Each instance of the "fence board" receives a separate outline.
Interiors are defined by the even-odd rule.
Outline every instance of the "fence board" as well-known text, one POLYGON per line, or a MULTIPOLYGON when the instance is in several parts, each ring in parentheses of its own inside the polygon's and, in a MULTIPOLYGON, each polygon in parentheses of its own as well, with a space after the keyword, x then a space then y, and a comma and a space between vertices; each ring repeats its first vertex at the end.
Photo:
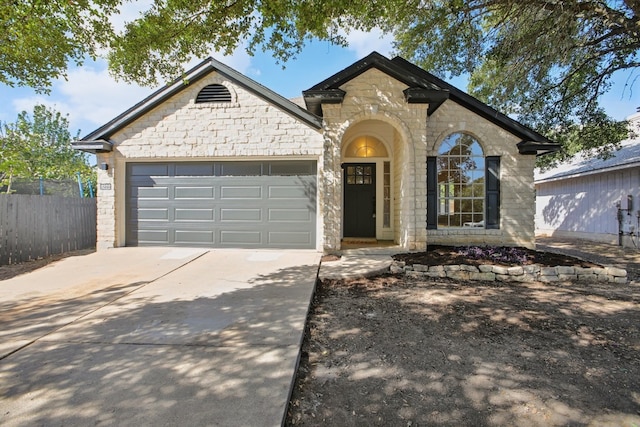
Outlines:
POLYGON ((96 199, 87 199, 50 196, 13 195, 0 195, 0 265, 14 264, 68 251, 95 247, 96 241, 96 199))

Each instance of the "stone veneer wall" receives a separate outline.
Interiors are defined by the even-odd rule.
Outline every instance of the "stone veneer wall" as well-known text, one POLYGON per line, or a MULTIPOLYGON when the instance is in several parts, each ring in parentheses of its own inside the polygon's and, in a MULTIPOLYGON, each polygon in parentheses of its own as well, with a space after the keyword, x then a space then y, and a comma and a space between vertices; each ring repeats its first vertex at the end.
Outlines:
POLYGON ((571 280, 594 282, 606 282, 622 284, 627 283, 627 270, 615 267, 597 267, 587 268, 568 266, 544 267, 537 265, 532 265, 508 267, 495 265, 482 265, 478 266, 468 265, 448 265, 428 266, 419 264, 407 265, 401 261, 394 261, 390 268, 391 272, 395 274, 401 273, 418 278, 424 277, 447 278, 461 280, 516 282, 557 282, 571 280))
POLYGON ((380 120, 392 126, 398 134, 394 141, 393 154, 395 190, 394 225, 399 228, 394 231, 398 243, 409 250, 424 249, 426 245, 426 171, 422 159, 426 159, 425 127, 427 120, 427 104, 407 104, 404 99, 403 91, 407 86, 376 69, 370 69, 346 83, 340 88, 347 93, 341 104, 326 104, 322 106, 325 125, 325 159, 324 170, 325 176, 323 192, 325 196, 324 226, 325 230, 325 252, 339 251, 342 234, 342 210, 337 207, 342 207, 341 148, 345 132, 352 126, 364 120, 380 120))
MULTIPOLYGON (((313 128, 217 73, 213 73, 188 87, 111 137, 115 150, 111 153, 98 155, 98 163, 107 162, 110 166, 108 171, 98 171, 98 249, 125 245, 125 227, 126 163, 145 161, 206 161, 230 159, 254 160, 284 158, 317 159, 320 173, 322 169, 323 139, 321 131, 313 128), (217 103, 195 104, 195 97, 203 87, 214 83, 223 84, 232 94, 232 103, 217 103)), ((322 225, 319 221, 317 235, 322 237, 322 225)))
POLYGON ((408 250, 423 250, 428 244, 478 244, 535 247, 534 224, 535 204, 533 178, 535 156, 518 154, 517 144, 521 140, 510 133, 452 101, 446 101, 432 116, 427 117, 427 104, 406 104, 402 91, 408 87, 376 69, 370 69, 342 86, 346 94, 343 104, 327 104, 322 106, 325 125, 325 185, 323 191, 326 197, 324 224, 326 236, 325 251, 339 250, 342 233, 342 211, 335 206, 342 206, 342 193, 340 149, 346 130, 363 120, 380 120, 392 125, 398 134, 394 142, 393 151, 395 200, 394 205, 396 242, 408 250), (499 230, 469 229, 426 230, 426 157, 437 155, 439 145, 445 137, 454 132, 467 132, 479 140, 486 156, 501 156, 501 222, 499 230))

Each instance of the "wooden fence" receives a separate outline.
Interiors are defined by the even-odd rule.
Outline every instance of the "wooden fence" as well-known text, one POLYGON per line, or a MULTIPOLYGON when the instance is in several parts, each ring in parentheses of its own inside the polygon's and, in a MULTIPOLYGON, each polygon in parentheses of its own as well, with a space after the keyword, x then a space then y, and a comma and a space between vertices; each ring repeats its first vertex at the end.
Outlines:
POLYGON ((96 198, 75 198, 51 196, 14 195, 0 195, 0 265, 13 264, 70 251, 95 247, 96 241, 96 198))

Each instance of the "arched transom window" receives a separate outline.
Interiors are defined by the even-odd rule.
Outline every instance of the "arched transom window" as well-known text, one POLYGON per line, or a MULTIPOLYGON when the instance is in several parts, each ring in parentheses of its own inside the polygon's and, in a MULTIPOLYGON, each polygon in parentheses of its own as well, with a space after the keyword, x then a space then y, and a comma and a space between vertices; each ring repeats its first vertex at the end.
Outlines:
POLYGON ((383 142, 376 138, 371 136, 360 136, 352 141, 347 147, 344 154, 345 157, 363 158, 382 157, 388 157, 388 152, 383 142))
POLYGON ((438 151, 437 164, 437 211, 437 228, 464 227, 485 227, 485 159, 482 147, 478 141, 470 135, 462 133, 455 133, 448 136, 442 143, 438 151))

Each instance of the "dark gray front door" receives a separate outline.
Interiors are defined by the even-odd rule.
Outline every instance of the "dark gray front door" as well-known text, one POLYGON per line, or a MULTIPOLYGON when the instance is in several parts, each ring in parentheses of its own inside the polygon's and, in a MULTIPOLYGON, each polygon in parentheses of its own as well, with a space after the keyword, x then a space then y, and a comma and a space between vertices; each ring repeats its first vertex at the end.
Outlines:
POLYGON ((369 163, 349 163, 344 165, 344 237, 376 237, 376 221, 375 216, 376 212, 375 208, 376 202, 375 198, 376 192, 375 173, 376 165, 369 163))
POLYGON ((265 248, 316 248, 316 161, 289 161, 239 162, 229 161, 225 162, 189 162, 139 163, 127 165, 127 245, 148 245, 265 248))

